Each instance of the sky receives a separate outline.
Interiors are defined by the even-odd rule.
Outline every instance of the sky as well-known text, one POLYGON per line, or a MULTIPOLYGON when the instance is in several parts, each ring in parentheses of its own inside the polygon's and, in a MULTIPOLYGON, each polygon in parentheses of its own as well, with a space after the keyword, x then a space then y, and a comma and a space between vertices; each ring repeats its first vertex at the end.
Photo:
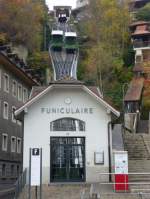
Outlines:
POLYGON ((53 6, 63 5, 67 5, 68 7, 68 5, 74 7, 72 8, 76 7, 76 0, 46 0, 46 2, 50 10, 54 9, 53 8, 53 6))

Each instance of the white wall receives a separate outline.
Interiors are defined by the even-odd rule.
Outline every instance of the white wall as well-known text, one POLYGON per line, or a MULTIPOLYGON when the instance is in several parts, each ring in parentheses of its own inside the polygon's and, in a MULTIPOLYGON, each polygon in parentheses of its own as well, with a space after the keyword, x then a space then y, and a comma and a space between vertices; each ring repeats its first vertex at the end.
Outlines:
POLYGON ((75 88, 73 89, 62 88, 53 90, 38 101, 33 104, 29 109, 28 107, 28 112, 25 116, 24 129, 24 153, 23 164, 24 168, 27 168, 29 164, 29 147, 42 147, 43 151, 43 170, 44 174, 43 179, 43 183, 48 183, 50 175, 50 136, 72 136, 79 137, 83 136, 87 139, 85 140, 86 160, 86 182, 99 181, 99 172, 108 172, 108 138, 107 125, 110 120, 110 116, 106 112, 106 108, 105 108, 91 96, 83 91, 75 88), (63 117, 71 117, 76 118, 82 120, 86 122, 86 132, 50 132, 50 122, 57 119, 63 117), (93 114, 57 114, 53 114, 41 113, 41 108, 45 107, 76 107, 83 108, 81 107, 93 108, 93 114), (104 165, 94 165, 94 151, 104 151, 104 155, 105 161, 104 165), (68 97, 71 98, 72 102, 71 105, 65 104, 64 100, 68 97))

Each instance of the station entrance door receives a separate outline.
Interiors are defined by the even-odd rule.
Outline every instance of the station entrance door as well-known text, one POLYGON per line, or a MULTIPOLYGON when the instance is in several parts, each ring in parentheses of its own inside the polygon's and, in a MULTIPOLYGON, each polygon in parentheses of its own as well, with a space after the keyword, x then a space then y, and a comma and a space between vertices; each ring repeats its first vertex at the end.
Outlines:
POLYGON ((50 140, 50 149, 51 151, 50 156, 51 154, 50 160, 51 164, 50 165, 50 174, 51 182, 81 182, 85 181, 85 138, 81 137, 51 137, 50 140))

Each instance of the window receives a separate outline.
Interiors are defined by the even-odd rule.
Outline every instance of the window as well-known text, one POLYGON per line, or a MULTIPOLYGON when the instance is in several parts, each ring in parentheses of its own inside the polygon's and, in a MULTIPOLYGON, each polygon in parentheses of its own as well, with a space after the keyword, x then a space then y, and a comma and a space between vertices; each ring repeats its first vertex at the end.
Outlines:
POLYGON ((6 74, 4 74, 4 91, 9 92, 9 76, 6 74))
POLYGON ((19 83, 18 88, 18 100, 21 101, 22 99, 22 87, 19 83))
POLYGON ((17 83, 14 79, 12 85, 12 94, 15 98, 17 95, 17 83))
POLYGON ((6 176, 6 165, 4 164, 2 164, 2 176, 6 176))
POLYGON ((11 139, 11 152, 16 152, 16 137, 12 136, 11 139))
POLYGON ((8 135, 6 134, 2 134, 2 149, 3 151, 7 151, 8 141, 8 135))
POLYGON ((25 88, 23 88, 23 100, 24 104, 28 99, 28 96, 27 89, 25 88))
POLYGON ((17 108, 13 106, 12 109, 12 122, 16 123, 16 119, 15 118, 14 113, 16 109, 17 108))
POLYGON ((21 138, 17 138, 17 153, 21 153, 21 138))
POLYGON ((19 176, 20 170, 20 166, 18 164, 17 166, 17 176, 19 176))
POLYGON ((11 165, 11 172, 10 170, 11 176, 14 176, 14 165, 11 165))
POLYGON ((56 120, 50 123, 50 130, 53 131, 85 131, 85 122, 77 119, 71 118, 62 118, 57 120, 56 120))
POLYGON ((4 102, 3 107, 3 117, 4 119, 8 119, 9 113, 9 106, 7 102, 4 102))

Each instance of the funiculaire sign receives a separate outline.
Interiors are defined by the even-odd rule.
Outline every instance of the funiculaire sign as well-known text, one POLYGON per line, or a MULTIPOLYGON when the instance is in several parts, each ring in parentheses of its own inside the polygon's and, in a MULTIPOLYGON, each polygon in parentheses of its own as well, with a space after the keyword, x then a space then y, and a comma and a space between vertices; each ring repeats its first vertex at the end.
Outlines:
POLYGON ((50 108, 52 107, 47 108, 49 107, 44 107, 42 108, 41 109, 41 113, 44 114, 93 114, 94 110, 93 108, 86 108, 88 107, 80 108, 79 107, 73 108, 74 107, 69 108, 65 107, 67 108, 63 107, 53 108, 54 107, 50 108))

